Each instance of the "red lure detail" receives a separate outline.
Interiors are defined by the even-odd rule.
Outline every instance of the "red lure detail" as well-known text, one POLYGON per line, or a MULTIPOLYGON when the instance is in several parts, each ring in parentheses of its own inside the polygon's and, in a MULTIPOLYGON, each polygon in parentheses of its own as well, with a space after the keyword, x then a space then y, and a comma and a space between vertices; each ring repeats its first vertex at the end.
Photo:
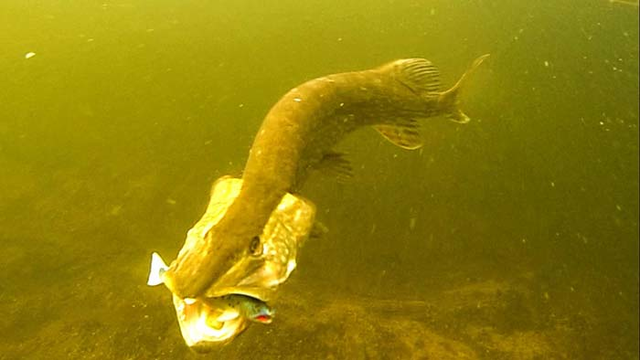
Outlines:
POLYGON ((268 322, 270 319, 270 317, 266 315, 260 315, 255 318, 255 320, 256 320, 260 322, 268 322))

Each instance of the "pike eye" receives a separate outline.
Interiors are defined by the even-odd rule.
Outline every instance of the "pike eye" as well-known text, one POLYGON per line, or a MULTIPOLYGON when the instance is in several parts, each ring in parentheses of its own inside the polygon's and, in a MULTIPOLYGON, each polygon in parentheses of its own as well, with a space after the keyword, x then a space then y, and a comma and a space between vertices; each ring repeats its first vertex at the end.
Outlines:
POLYGON ((262 253, 262 248, 260 238, 259 236, 256 236, 251 239, 251 241, 249 249, 249 253, 255 256, 261 255, 262 253))

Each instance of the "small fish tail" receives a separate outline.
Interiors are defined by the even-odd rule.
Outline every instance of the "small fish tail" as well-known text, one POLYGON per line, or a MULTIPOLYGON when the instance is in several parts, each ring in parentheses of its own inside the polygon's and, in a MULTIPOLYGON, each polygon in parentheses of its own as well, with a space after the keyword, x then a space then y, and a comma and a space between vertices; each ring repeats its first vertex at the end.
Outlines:
POLYGON ((460 101, 459 97, 460 91, 465 85, 469 78, 490 54, 485 54, 476 59, 453 87, 448 90, 441 93, 440 95, 439 102, 442 109, 444 109, 445 115, 449 120, 459 123, 468 123, 470 119, 460 108, 460 101))

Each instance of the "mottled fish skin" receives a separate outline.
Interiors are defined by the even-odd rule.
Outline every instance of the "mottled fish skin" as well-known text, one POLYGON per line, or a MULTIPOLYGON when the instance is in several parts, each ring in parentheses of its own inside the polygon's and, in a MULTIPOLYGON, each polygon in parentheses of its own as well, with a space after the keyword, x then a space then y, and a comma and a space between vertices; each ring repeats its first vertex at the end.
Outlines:
POLYGON ((164 275, 165 284, 176 295, 183 298, 194 298, 203 293, 243 257, 251 256, 251 240, 260 235, 271 213, 287 192, 295 192, 299 190, 311 169, 320 162, 345 135, 362 126, 380 126, 377 130, 398 145, 410 149, 422 146, 417 135, 416 120, 442 115, 462 123, 469 120, 458 108, 458 92, 463 81, 488 55, 477 59, 456 85, 447 91, 439 92, 438 70, 426 59, 405 59, 392 62, 375 69, 331 75, 311 80, 289 91, 270 109, 255 138, 243 174, 243 186, 239 195, 221 220, 208 231, 203 242, 182 251, 164 275))

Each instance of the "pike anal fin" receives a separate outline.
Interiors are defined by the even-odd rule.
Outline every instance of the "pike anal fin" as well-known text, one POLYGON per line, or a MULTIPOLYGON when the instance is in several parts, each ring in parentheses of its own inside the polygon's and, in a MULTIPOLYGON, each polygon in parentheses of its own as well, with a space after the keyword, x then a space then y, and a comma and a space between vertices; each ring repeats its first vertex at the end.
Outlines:
POLYGON ((412 120, 402 124, 382 124, 373 126, 375 130, 379 132, 383 137, 395 145, 405 149, 414 150, 423 146, 423 141, 419 130, 419 126, 416 120, 412 120))

